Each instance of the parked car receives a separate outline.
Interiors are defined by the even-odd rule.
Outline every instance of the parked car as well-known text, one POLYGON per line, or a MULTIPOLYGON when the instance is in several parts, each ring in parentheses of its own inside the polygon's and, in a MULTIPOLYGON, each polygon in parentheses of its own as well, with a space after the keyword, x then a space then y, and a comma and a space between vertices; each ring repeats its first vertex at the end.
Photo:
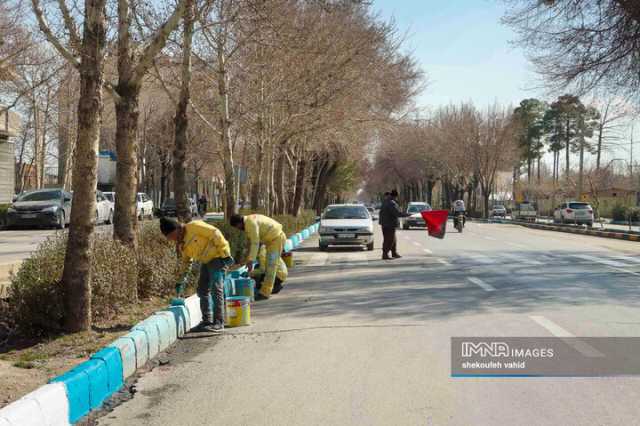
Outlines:
POLYGON ((189 199, 188 197, 189 206, 191 214, 192 217, 196 217, 200 215, 199 214, 198 206, 196 198, 192 197, 190 197, 189 199))
POLYGON ((528 202, 524 202, 516 205, 516 207, 512 212, 512 219, 517 220, 531 222, 535 222, 537 218, 537 212, 534 205, 528 202))
POLYGON ((379 218, 379 217, 378 213, 374 207, 367 207, 367 209, 372 218, 373 221, 377 221, 379 218))
POLYGON ((506 217, 507 213, 505 206, 501 205, 494 205, 491 211, 490 216, 495 217, 506 217))
POLYGON ((137 193, 136 200, 136 207, 137 217, 142 221, 145 217, 149 218, 153 218, 154 209, 154 205, 153 201, 149 198, 147 194, 143 193, 137 193))
POLYGON ((177 210, 176 203, 175 199, 171 198, 172 199, 165 199, 161 205, 160 209, 160 213, 159 211, 161 217, 176 217, 177 215, 177 210))
POLYGON ((103 192, 97 191, 96 196, 96 224, 111 224, 113 220, 114 208, 114 203, 104 196, 103 192))
POLYGON ((217 224, 219 224, 225 221, 225 216, 223 212, 209 212, 204 215, 203 220, 208 223, 217 224))
POLYGON ((319 231, 320 236, 319 247, 323 251, 327 250, 330 246, 364 246, 371 252, 374 248, 373 222, 372 217, 365 206, 360 204, 338 204, 328 206, 323 213, 321 217, 319 231))
POLYGON ((589 203, 572 201, 563 203, 554 209, 554 223, 559 223, 584 224, 590 227, 593 225, 594 219, 594 214, 592 206, 589 203))
POLYGON ((115 192, 102 192, 103 196, 108 200, 115 205, 115 192))
POLYGON ((72 202, 72 194, 61 189, 44 189, 25 192, 17 196, 7 211, 7 227, 27 226, 42 227, 54 227, 62 229, 69 224, 72 202))
POLYGON ((426 224, 420 212, 427 211, 431 211, 432 207, 428 203, 424 202, 409 202, 406 212, 409 216, 401 220, 401 225, 404 230, 408 230, 412 227, 425 227, 426 224))

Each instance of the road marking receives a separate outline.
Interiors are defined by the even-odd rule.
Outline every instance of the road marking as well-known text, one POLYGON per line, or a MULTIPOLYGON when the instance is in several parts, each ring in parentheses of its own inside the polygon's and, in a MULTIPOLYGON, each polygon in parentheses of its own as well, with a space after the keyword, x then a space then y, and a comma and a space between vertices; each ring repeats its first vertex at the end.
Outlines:
POLYGON ((324 252, 319 252, 321 253, 315 253, 311 258, 304 266, 309 266, 314 267, 323 266, 327 263, 328 257, 328 253, 324 252))
POLYGON ((640 258, 632 257, 630 256, 618 255, 613 257, 616 259, 627 261, 633 263, 640 263, 640 258))
POLYGON ((421 247, 421 244, 417 242, 414 241, 413 244, 418 247, 421 247))
POLYGON ((629 274, 637 276, 640 276, 640 273, 635 272, 626 270, 626 269, 615 267, 610 266, 609 268, 613 270, 629 274))
POLYGON ((433 253, 430 249, 424 248, 423 251, 428 254, 433 254, 433 253))
POLYGON ((609 259, 595 256, 587 255, 573 255, 573 256, 581 259, 590 261, 610 266, 619 268, 628 266, 626 264, 609 259))
POLYGON ((484 239, 491 241, 497 241, 497 239, 492 237, 487 236, 483 236, 484 239))
POLYGON ((488 292, 496 291, 494 287, 486 283, 480 279, 476 277, 468 277, 468 280, 473 283, 480 287, 484 290, 488 292))
POLYGON ((439 259, 441 258, 437 259, 438 262, 446 266, 450 266, 450 263, 447 261, 443 259, 439 259))
POLYGON ((547 330, 554 336, 563 339, 563 341, 585 356, 590 357, 604 357, 605 355, 592 346, 578 339, 571 333, 543 316, 530 316, 529 318, 547 330))
POLYGON ((498 262, 495 258, 491 258, 481 255, 474 255, 470 256, 472 260, 479 262, 477 263, 488 264, 494 264, 498 262))

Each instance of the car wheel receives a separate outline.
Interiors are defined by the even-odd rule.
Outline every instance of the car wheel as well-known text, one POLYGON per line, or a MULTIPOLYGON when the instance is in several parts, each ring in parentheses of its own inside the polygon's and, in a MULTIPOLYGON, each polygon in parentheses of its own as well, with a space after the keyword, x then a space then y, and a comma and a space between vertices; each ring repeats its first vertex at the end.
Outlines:
POLYGON ((410 226, 406 224, 403 224, 402 229, 405 230, 409 230, 410 228, 410 226))
POLYGON ((110 212, 107 219, 105 223, 108 224, 112 224, 113 220, 113 211, 110 211, 110 212))
POLYGON ((593 222, 588 222, 586 223, 587 227, 591 228, 592 226, 593 228, 593 222))
POLYGON ((328 251, 328 245, 324 244, 319 244, 319 247, 320 251, 328 251))
POLYGON ((374 249, 374 242, 370 242, 372 243, 367 244, 367 250, 369 251, 373 251, 374 249))
POLYGON ((565 220, 564 216, 561 216, 561 218, 560 223, 562 224, 566 224, 566 220, 565 220))
POLYGON ((143 221, 145 217, 145 215, 144 210, 141 210, 139 218, 140 221, 143 221))
POLYGON ((56 228, 59 229, 64 229, 66 224, 64 211, 60 211, 58 212, 56 228))

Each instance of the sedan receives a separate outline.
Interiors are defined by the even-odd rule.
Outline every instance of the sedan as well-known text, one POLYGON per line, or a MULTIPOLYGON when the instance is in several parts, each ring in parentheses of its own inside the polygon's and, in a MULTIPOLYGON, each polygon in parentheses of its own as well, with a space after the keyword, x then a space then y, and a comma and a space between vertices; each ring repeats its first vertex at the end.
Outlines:
POLYGON ((7 211, 7 226, 12 227, 30 226, 39 227, 54 227, 62 229, 69 224, 72 201, 72 194, 61 189, 43 189, 23 193, 16 197, 14 201, 7 211))
POLYGON ((495 205, 492 209, 490 215, 490 216, 495 217, 506 217, 507 211, 504 205, 495 205))
POLYGON ((364 205, 354 204, 329 205, 321 217, 319 231, 320 236, 319 249, 325 251, 331 246, 364 246, 371 252, 374 248, 373 225, 373 220, 367 209, 364 205))

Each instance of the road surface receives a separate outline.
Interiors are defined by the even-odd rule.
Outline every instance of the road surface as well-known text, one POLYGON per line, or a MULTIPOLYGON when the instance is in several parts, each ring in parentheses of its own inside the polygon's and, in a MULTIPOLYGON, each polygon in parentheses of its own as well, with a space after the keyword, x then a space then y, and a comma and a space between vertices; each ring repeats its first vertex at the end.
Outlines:
POLYGON ((100 425, 492 425, 637 425, 640 377, 600 378, 541 378, 463 379, 450 377, 450 340, 451 336, 640 336, 639 243, 535 230, 512 225, 469 223, 463 234, 448 233, 444 240, 428 239, 424 230, 399 231, 398 238, 403 260, 379 261, 380 251, 334 251, 322 254, 309 244, 296 256, 306 258, 307 265, 295 268, 283 293, 253 306, 253 326, 229 330, 221 337, 191 334, 169 350, 168 363, 140 377, 135 396, 98 420, 100 425))

